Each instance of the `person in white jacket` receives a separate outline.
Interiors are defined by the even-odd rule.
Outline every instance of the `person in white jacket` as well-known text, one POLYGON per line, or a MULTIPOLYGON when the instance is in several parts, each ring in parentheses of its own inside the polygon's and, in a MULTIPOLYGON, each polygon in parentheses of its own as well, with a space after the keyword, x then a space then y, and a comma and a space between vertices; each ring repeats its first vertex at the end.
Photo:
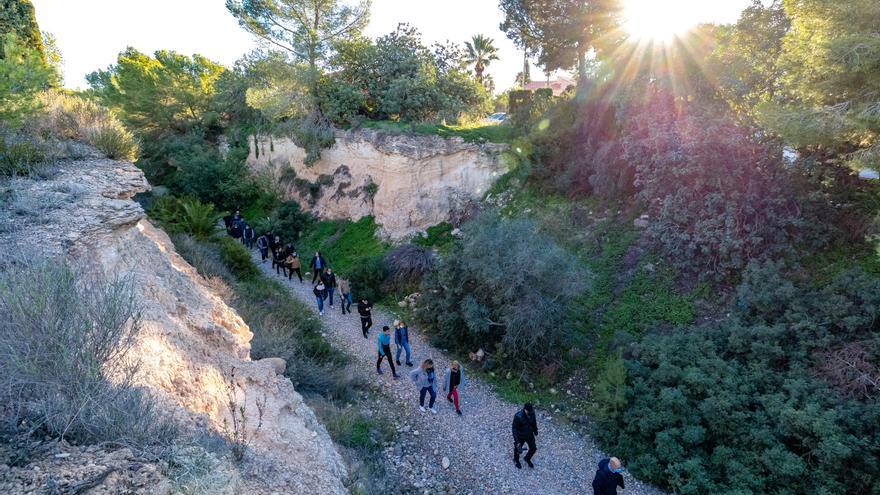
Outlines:
POLYGON ((454 404, 457 413, 460 417, 462 414, 460 406, 459 390, 466 384, 466 382, 463 370, 459 362, 454 360, 445 371, 444 376, 444 382, 443 391, 447 393, 446 397, 449 402, 454 404))

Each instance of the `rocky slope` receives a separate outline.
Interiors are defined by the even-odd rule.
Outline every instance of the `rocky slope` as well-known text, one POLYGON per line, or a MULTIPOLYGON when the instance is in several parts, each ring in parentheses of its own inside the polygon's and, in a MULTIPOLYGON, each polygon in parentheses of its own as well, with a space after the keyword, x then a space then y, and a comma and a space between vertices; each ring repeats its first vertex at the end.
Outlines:
POLYGON ((248 164, 256 173, 268 173, 288 199, 295 199, 322 219, 356 219, 373 214, 385 237, 397 239, 450 219, 470 201, 478 199, 506 169, 500 155, 506 145, 466 143, 460 138, 445 139, 438 136, 393 135, 371 130, 337 131, 336 142, 331 148, 323 150, 321 159, 309 167, 303 164, 305 152, 289 139, 271 137, 251 138, 248 164))
MULTIPOLYGON (((143 328, 135 351, 142 363, 139 382, 154 391, 176 418, 192 429, 230 436, 230 396, 238 406, 244 406, 250 438, 247 471, 228 473, 224 493, 348 493, 342 484, 347 471, 329 436, 288 380, 281 375, 284 364, 272 359, 253 362, 249 356, 251 332, 242 319, 206 286, 206 282, 177 253, 166 234, 149 223, 141 207, 130 198, 136 193, 150 188, 139 169, 128 163, 117 162, 94 155, 80 160, 63 162, 45 180, 14 179, 2 189, 0 251, 44 256, 67 256, 111 275, 132 277, 142 306, 143 328)), ((63 469, 65 456, 52 463, 52 468, 63 469)))

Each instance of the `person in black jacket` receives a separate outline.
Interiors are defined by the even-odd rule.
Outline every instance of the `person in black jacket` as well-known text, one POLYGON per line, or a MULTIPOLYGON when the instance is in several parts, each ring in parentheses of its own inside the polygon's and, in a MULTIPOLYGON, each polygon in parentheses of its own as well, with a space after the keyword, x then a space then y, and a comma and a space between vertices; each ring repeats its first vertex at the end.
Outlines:
POLYGON ((623 469, 619 459, 614 457, 603 459, 599 462, 595 477, 592 483, 593 491, 594 495, 617 495, 617 486, 624 490, 624 479, 621 473, 623 469))
POLYGON ((323 257, 319 251, 316 251, 310 262, 310 267, 313 272, 313 276, 312 283, 314 283, 323 273, 327 265, 326 259, 323 257))
POLYGON ((512 431, 515 443, 514 450, 514 462, 518 470, 522 468, 519 458, 524 444, 528 444, 529 450, 524 457, 525 462, 530 468, 534 468, 534 464, 530 462, 536 451, 536 447, 535 438, 538 433, 537 424, 534 409, 532 403, 525 403, 524 408, 515 414, 512 425, 512 431))
POLYGON ((373 323, 372 318, 371 309, 372 311, 372 305, 366 298, 362 298, 358 303, 357 307, 360 317, 362 326, 362 330, 364 338, 368 338, 368 332, 373 323))
POLYGON ((331 268, 327 267, 324 272, 321 276, 321 280, 323 281, 327 291, 327 296, 329 300, 329 306, 332 308, 334 304, 334 293, 337 286, 337 281, 336 277, 333 273, 331 268))
POLYGON ((254 245, 255 235, 255 231, 250 225, 245 223, 244 225, 242 241, 245 246, 249 249, 252 249, 254 245))

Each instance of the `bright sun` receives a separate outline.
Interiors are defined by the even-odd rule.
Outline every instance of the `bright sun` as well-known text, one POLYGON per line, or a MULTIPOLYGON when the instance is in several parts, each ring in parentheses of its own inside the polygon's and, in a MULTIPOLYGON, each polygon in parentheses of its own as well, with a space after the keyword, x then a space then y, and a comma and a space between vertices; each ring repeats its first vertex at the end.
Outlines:
POLYGON ((699 22, 694 18, 695 10, 692 1, 684 0, 673 1, 651 0, 624 0, 624 28, 628 34, 634 38, 649 41, 669 41, 677 35, 682 34, 699 22))

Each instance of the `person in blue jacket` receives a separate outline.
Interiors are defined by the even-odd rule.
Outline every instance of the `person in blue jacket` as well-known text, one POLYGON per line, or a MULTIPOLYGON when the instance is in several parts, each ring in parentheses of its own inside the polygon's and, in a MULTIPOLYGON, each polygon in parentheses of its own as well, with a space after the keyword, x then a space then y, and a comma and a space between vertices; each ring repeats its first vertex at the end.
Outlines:
POLYGON ((383 331, 378 336, 377 342, 378 352, 378 357, 376 365, 377 374, 382 374, 381 365, 383 359, 387 358, 389 364, 394 378, 397 379, 398 377, 392 358, 390 346, 391 338, 390 333, 390 329, 387 325, 383 327, 383 331))
POLYGON ((411 361, 411 351, 408 336, 408 328, 404 322, 399 320, 394 322, 395 330, 395 343, 397 347, 396 358, 396 362, 398 366, 401 366, 400 356, 402 350, 405 350, 406 365, 410 367, 414 366, 411 361))
POLYGON ((622 474, 623 468, 619 459, 615 457, 602 459, 599 463, 592 485, 594 495, 617 495, 617 486, 624 490, 624 480, 622 474))

